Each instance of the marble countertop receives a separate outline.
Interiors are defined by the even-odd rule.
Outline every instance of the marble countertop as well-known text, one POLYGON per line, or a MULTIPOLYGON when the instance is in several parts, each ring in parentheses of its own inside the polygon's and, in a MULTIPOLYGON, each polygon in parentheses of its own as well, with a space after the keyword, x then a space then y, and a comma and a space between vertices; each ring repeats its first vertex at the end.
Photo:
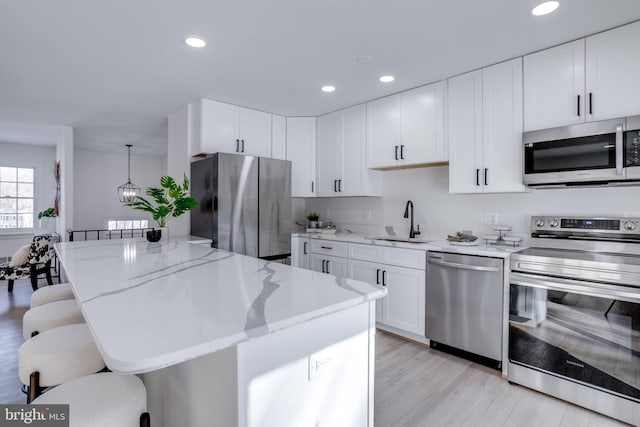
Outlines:
POLYGON ((426 243, 418 243, 400 242, 371 239, 359 234, 353 233, 322 234, 320 233, 293 233, 292 237, 308 237, 314 239, 330 240, 390 247, 394 247, 427 251, 442 251, 454 253, 502 258, 507 258, 514 252, 522 249, 526 246, 511 247, 505 246, 486 246, 482 240, 478 245, 472 246, 465 246, 453 245, 445 239, 435 239, 423 238, 430 241, 426 243))
POLYGON ((178 238, 166 242, 150 243, 143 239, 67 242, 56 244, 56 251, 91 331, 108 367, 118 373, 141 373, 155 370, 191 359, 325 315, 386 296, 386 288, 348 279, 338 279, 329 275, 214 249, 205 244, 178 238))

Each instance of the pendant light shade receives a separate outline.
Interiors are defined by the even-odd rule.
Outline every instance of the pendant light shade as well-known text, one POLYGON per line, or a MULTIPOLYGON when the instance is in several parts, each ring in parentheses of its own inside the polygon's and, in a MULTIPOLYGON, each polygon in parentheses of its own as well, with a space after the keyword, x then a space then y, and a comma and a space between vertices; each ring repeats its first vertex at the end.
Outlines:
POLYGON ((130 177, 130 152, 132 145, 130 144, 125 144, 128 149, 128 181, 124 184, 118 187, 118 193, 120 202, 125 203, 129 203, 134 202, 136 198, 140 195, 140 188, 132 183, 130 177))

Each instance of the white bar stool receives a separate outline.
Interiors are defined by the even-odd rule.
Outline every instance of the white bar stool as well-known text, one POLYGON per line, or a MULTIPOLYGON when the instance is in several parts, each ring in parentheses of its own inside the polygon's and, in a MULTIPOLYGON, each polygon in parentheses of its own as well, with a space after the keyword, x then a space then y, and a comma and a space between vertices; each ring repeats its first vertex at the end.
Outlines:
POLYGON ((32 293, 30 307, 32 308, 56 301, 65 300, 71 300, 75 298, 70 284, 68 283, 42 287, 32 293))
POLYGON ((27 386, 27 404, 40 395, 42 388, 55 386, 80 377, 98 372, 105 368, 105 364, 86 324, 73 324, 47 330, 24 342, 19 349, 19 377, 21 382, 27 386))
POLYGON ((78 304, 76 300, 71 300, 55 301, 47 304, 35 307, 24 313, 23 320, 23 337, 26 341, 36 332, 41 333, 45 331, 56 327, 85 322, 78 304))
POLYGON ((133 375, 123 375, 112 373, 99 373, 70 381, 48 391, 33 401, 32 404, 70 404, 69 427, 150 427, 150 420, 149 415, 146 411, 147 400, 145 387, 141 380, 133 375))

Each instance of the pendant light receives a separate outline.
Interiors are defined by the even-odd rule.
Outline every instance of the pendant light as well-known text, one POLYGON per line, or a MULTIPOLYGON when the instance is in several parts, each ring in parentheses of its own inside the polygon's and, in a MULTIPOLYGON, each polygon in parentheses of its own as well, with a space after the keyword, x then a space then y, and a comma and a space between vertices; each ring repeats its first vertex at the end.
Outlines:
POLYGON ((130 153, 132 145, 130 144, 125 144, 128 149, 128 181, 124 184, 118 187, 119 200, 123 203, 130 203, 135 201, 137 197, 140 193, 140 188, 132 183, 130 177, 130 153))

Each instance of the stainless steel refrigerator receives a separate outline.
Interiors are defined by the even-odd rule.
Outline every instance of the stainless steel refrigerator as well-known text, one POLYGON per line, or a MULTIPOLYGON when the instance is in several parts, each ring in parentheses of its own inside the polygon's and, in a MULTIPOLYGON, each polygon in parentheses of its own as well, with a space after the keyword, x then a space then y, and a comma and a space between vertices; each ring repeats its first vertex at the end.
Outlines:
POLYGON ((232 252, 268 259, 286 258, 291 252, 291 223, 292 219, 291 188, 291 162, 289 161, 232 154, 217 153, 209 157, 191 163, 191 195, 200 201, 200 205, 191 211, 191 235, 212 239, 214 247, 232 252))

